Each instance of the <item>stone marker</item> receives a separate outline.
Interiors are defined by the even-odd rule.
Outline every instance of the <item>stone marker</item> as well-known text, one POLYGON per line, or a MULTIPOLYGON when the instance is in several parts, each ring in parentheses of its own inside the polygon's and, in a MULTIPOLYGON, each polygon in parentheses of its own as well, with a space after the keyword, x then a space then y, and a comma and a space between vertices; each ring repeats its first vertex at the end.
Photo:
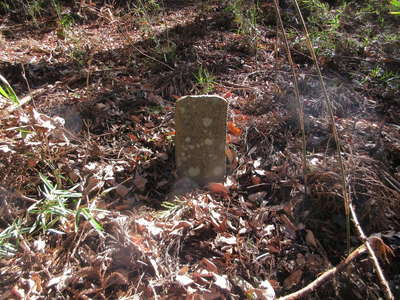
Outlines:
POLYGON ((175 150, 177 168, 179 179, 188 178, 200 185, 205 185, 211 182, 224 182, 226 169, 225 151, 226 141, 227 102, 224 98, 214 95, 201 95, 197 96, 186 96, 181 98, 177 101, 175 118, 176 128, 176 152, 175 150))

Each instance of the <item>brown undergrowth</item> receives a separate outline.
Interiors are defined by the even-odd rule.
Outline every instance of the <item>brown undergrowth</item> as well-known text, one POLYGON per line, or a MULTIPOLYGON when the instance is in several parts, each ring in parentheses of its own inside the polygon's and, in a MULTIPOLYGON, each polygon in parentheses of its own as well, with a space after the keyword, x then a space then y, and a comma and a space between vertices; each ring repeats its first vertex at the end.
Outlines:
MULTIPOLYGON (((35 35, 20 31, 4 17, 6 28, 1 49, 0 73, 6 77, 20 96, 32 95, 32 101, 16 110, 6 98, 1 98, 0 149, 0 213, 1 247, 18 245, 11 254, 0 258, 0 299, 189 299, 270 299, 272 294, 285 295, 298 290, 341 261, 346 254, 345 220, 334 140, 322 100, 322 91, 309 66, 298 64, 301 95, 304 104, 308 167, 308 193, 304 196, 301 155, 301 140, 288 65, 270 20, 257 24, 256 44, 248 44, 249 36, 239 32, 235 12, 211 1, 204 4, 167 1, 160 8, 162 18, 154 12, 130 11, 101 4, 86 7, 78 13, 88 16, 65 30, 63 38, 52 25, 32 29, 35 35), (213 92, 228 99, 230 119, 237 130, 230 131, 227 157, 229 168, 225 189, 198 189, 184 194, 186 184, 176 180, 174 165, 174 102, 178 96, 203 91, 205 81, 213 92), (36 216, 30 207, 47 198, 42 173, 62 192, 74 188, 82 196, 79 202, 68 202, 67 208, 76 213, 60 219, 55 227, 29 232, 36 216), (201 83, 195 76, 202 67, 211 77, 201 83), (92 215, 79 217, 80 208, 86 208, 92 215), (101 223, 100 230, 89 216, 101 223), (10 236, 4 238, 7 229, 12 228, 10 236)), ((381 102, 367 91, 362 91, 337 72, 327 70, 324 74, 329 94, 333 100, 338 131, 343 143, 344 157, 352 200, 366 234, 380 237, 393 251, 394 258, 382 256, 381 260, 394 294, 398 295, 399 218, 400 212, 399 129, 392 103, 390 119, 379 117, 381 102)), ((337 277, 307 296, 311 299, 377 299, 382 296, 371 264, 361 254, 337 277)), ((360 244, 352 228, 351 246, 357 248, 360 244)))

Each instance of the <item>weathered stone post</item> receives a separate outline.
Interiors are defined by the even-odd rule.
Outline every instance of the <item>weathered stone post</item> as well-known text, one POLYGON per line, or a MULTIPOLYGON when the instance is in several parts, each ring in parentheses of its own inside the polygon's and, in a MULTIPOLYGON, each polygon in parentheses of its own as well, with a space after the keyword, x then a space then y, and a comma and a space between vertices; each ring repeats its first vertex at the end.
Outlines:
POLYGON ((225 152, 226 140, 227 106, 227 102, 224 98, 214 95, 200 95, 198 96, 186 96, 181 98, 177 101, 175 118, 176 128, 176 149, 175 153, 177 168, 179 179, 188 178, 200 185, 205 185, 211 182, 224 182, 225 178, 226 166, 225 152))

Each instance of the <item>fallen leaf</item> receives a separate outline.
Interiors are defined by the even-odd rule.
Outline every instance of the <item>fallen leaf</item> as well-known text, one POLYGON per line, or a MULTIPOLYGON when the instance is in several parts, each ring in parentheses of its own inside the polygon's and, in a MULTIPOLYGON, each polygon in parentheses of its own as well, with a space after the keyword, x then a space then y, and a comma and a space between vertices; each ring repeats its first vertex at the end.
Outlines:
MULTIPOLYGON (((376 236, 374 236, 369 239, 371 244, 375 250, 378 257, 387 262, 388 263, 390 263, 389 258, 390 257, 395 257, 395 255, 391 247, 390 247, 384 243, 382 239, 376 236)), ((384 235, 387 236, 385 237, 390 236, 390 233, 384 235)))
POLYGON ((227 188, 221 183, 209 183, 207 186, 207 187, 211 192, 215 193, 219 193, 225 195, 227 195, 229 192, 228 188, 227 188))
POLYGON ((317 243, 314 235, 312 231, 310 230, 306 230, 306 237, 305 237, 307 244, 315 248, 317 248, 317 243))
POLYGON ((221 245, 237 245, 237 240, 235 236, 230 236, 226 237, 224 236, 218 235, 216 239, 215 237, 215 244, 221 245))
POLYGON ((227 157, 230 164, 232 164, 232 168, 234 168, 234 164, 236 160, 236 156, 233 150, 228 147, 226 147, 225 152, 226 157, 227 157))
POLYGON ((129 193, 130 189, 129 189, 125 186, 121 184, 119 184, 116 189, 116 193, 120 196, 123 197, 127 195, 129 193))
POLYGON ((176 131, 170 131, 172 132, 168 132, 164 135, 168 136, 172 136, 176 135, 176 131))
POLYGON ((36 288, 35 287, 36 292, 41 292, 42 290, 42 280, 40 276, 36 273, 35 273, 31 275, 31 279, 35 282, 35 286, 36 288))
POLYGON ((133 134, 129 133, 127 134, 130 140, 134 142, 137 142, 138 140, 138 138, 133 134))
POLYGON ((247 121, 249 118, 249 116, 241 114, 239 114, 235 116, 235 120, 238 121, 247 121))
POLYGON ((178 222, 177 223, 177 224, 173 226, 172 230, 173 228, 173 230, 181 228, 188 228, 192 226, 192 223, 191 223, 187 221, 180 221, 178 222))
POLYGON ((143 231, 144 229, 146 230, 154 236, 159 236, 164 230, 161 228, 155 225, 154 222, 149 221, 143 218, 141 218, 137 220, 136 219, 135 223, 140 226, 137 228, 143 231))
POLYGON ((267 192, 256 192, 258 193, 254 193, 248 196, 248 200, 252 202, 260 201, 261 200, 267 195, 267 192))
POLYGON ((137 122, 135 123, 140 123, 141 121, 140 117, 135 115, 131 115, 130 117, 132 121, 137 122))
POLYGON ((224 98, 228 98, 232 97, 233 93, 232 95, 232 92, 229 91, 225 93, 224 98))
POLYGON ((201 261, 201 263, 205 266, 207 270, 214 273, 218 273, 218 269, 216 265, 212 262, 206 258, 203 258, 201 261))
POLYGON ((230 143, 235 144, 240 144, 240 140, 239 136, 231 135, 230 136, 230 143))
POLYGON ((192 279, 185 275, 176 275, 176 280, 180 285, 185 286, 192 284, 194 281, 192 279))
POLYGON ((299 269, 295 271, 285 279, 283 283, 283 287, 286 289, 289 289, 297 285, 300 281, 302 277, 303 271, 299 269))
POLYGON ((240 136, 241 132, 241 129, 236 126, 232 121, 228 121, 227 124, 227 126, 228 132, 235 136, 240 136))
POLYGON ((155 126, 155 124, 151 121, 147 122, 143 125, 147 128, 154 128, 155 126))
POLYGON ((187 273, 189 269, 189 267, 187 266, 182 267, 179 271, 178 274, 179 275, 183 275, 187 273))
POLYGON ((0 147, 0 151, 7 153, 8 152, 12 153, 16 153, 16 152, 6 145, 1 145, 0 147))
POLYGON ((37 160, 30 159, 29 161, 28 159, 27 165, 28 163, 28 167, 32 168, 36 166, 38 162, 37 160))
POLYGON ((254 175, 254 176, 251 177, 251 181, 253 185, 256 185, 261 183, 262 181, 260 177, 254 175))
POLYGON ((165 161, 168 160, 168 154, 164 152, 159 152, 161 153, 157 153, 156 156, 161 159, 165 161))
POLYGON ((156 277, 159 278, 160 278, 160 275, 158 266, 159 266, 156 261, 152 258, 149 259, 149 260, 155 272, 156 277))
POLYGON ((45 253, 46 243, 45 241, 39 238, 39 239, 34 241, 33 243, 33 247, 36 252, 41 253, 45 253))
POLYGON ((272 245, 267 245, 266 248, 267 248, 269 252, 279 254, 280 252, 280 250, 276 247, 272 245))
POLYGON ((134 180, 134 183, 137 188, 141 191, 143 192, 145 189, 145 187, 147 183, 147 179, 142 176, 138 175, 137 174, 134 180))
POLYGON ((297 230, 297 228, 293 223, 287 216, 286 214, 281 214, 280 216, 281 222, 282 220, 284 224, 285 222, 286 227, 293 232, 296 232, 297 230))
POLYGON ((226 275, 221 276, 216 274, 213 274, 215 280, 214 284, 220 288, 224 290, 230 291, 231 289, 231 285, 229 281, 228 280, 226 275))
POLYGON ((231 142, 231 136, 229 133, 226 137, 226 144, 230 144, 231 142))
POLYGON ((267 279, 266 281, 261 282, 260 287, 261 288, 254 288, 246 291, 246 294, 250 295, 250 296, 255 294, 256 298, 256 299, 265 300, 274 300, 276 295, 274 289, 267 279))
POLYGON ((260 283, 260 288, 266 290, 266 294, 273 299, 275 298, 275 293, 274 288, 270 281, 269 280, 265 280, 260 283))

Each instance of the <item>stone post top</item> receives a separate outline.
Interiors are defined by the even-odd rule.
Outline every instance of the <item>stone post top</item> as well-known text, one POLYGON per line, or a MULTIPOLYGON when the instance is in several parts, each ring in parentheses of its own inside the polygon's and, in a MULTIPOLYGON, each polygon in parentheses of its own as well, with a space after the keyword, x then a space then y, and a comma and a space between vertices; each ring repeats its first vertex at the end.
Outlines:
POLYGON ((191 100, 207 100, 218 101, 218 100, 226 102, 228 101, 222 97, 218 95, 186 95, 188 96, 183 96, 179 98, 176 102, 191 100))

